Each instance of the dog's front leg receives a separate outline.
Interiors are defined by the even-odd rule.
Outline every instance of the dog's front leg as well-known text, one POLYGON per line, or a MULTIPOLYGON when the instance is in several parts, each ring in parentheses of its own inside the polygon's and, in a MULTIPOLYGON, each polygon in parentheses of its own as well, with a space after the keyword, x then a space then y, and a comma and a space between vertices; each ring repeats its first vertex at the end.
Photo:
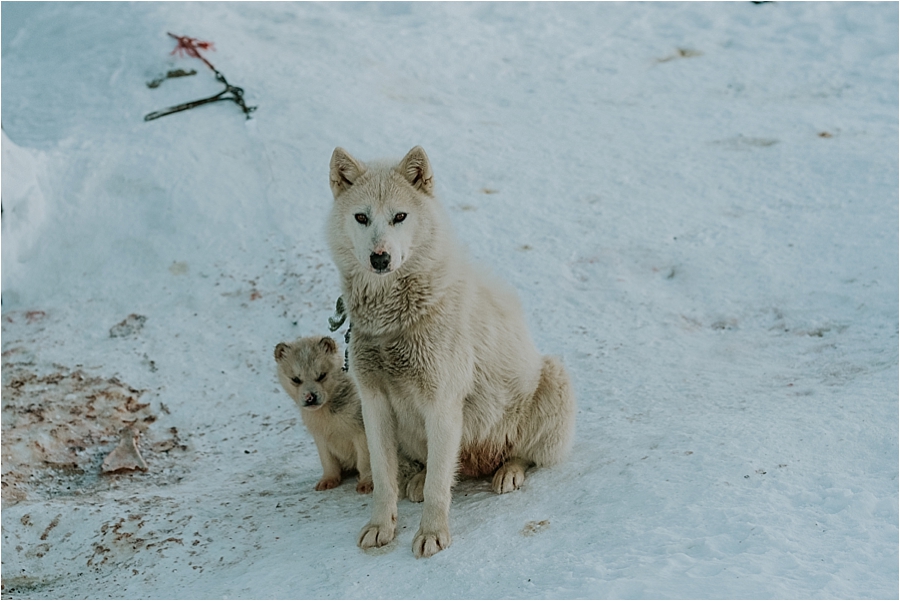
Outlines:
POLYGON ((413 552, 417 558, 429 557, 450 546, 452 541, 449 529, 449 513, 452 486, 455 478, 462 431, 462 408, 454 403, 448 403, 440 398, 425 411, 425 425, 427 440, 427 468, 424 487, 424 505, 420 528, 413 540, 413 552))
POLYGON ((369 457, 374 485, 373 509, 370 521, 361 531, 358 540, 358 545, 363 549, 384 546, 393 540, 396 526, 398 493, 397 476, 398 457, 397 452, 396 427, 390 403, 383 393, 361 390, 363 417, 368 439, 369 457))

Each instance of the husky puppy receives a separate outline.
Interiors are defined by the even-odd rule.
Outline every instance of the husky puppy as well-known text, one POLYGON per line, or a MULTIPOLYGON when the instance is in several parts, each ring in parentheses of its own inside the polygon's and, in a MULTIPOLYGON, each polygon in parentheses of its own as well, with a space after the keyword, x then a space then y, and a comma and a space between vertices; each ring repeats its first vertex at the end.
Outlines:
POLYGON ((358 474, 357 493, 371 493, 373 486, 369 456, 359 396, 352 380, 342 369, 343 359, 334 340, 326 336, 314 336, 298 339, 291 343, 278 343, 274 352, 280 384, 300 408, 302 420, 314 439, 324 473, 314 489, 320 491, 335 488, 342 482, 342 472, 356 470, 358 474))
POLYGON ((364 549, 383 546, 395 537, 398 491, 398 452, 426 464, 424 478, 417 476, 409 484, 410 497, 424 496, 422 519, 412 544, 415 557, 428 557, 450 546, 449 513, 452 486, 458 473, 493 476, 492 489, 499 494, 519 489, 530 466, 549 466, 563 460, 572 443, 576 406, 569 376, 559 359, 540 356, 531 339, 515 292, 496 277, 474 266, 456 241, 447 216, 434 194, 434 180, 430 161, 421 147, 414 147, 400 162, 363 164, 338 147, 330 162, 330 183, 334 199, 327 226, 329 248, 340 275, 343 297, 353 329, 348 351, 350 372, 360 392, 374 479, 372 518, 359 534, 358 545, 364 549))

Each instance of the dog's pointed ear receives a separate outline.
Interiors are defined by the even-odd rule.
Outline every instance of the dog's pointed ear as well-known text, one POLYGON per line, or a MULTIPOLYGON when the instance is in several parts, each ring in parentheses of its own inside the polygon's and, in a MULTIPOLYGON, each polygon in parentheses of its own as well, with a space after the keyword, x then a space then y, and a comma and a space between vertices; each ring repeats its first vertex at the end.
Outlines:
POLYGON ((327 336, 323 336, 319 341, 319 345, 327 352, 331 354, 336 353, 338 349, 335 340, 327 336))
POLYGON ((356 181, 366 170, 365 166, 354 158, 341 147, 337 147, 333 152, 330 163, 330 186, 335 198, 352 186, 356 181))
POLYGON ((276 345, 275 349, 274 354, 276 361, 281 361, 286 357, 287 353, 290 348, 288 344, 283 342, 276 345))
POLYGON ((434 186, 433 174, 429 160, 424 150, 421 146, 416 146, 408 152, 406 156, 402 159, 397 168, 399 172, 415 189, 419 190, 428 195, 432 195, 434 186))

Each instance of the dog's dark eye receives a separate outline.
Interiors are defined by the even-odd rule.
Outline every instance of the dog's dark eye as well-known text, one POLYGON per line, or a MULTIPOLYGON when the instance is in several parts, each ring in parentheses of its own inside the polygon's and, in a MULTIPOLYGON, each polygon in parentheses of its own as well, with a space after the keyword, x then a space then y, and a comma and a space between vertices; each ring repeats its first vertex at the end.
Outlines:
POLYGON ((328 373, 322 373, 316 378, 316 382, 321 382, 326 378, 327 374, 328 373))
POLYGON ((299 386, 300 385, 302 384, 302 380, 298 377, 294 377, 290 379, 294 384, 299 386))
POLYGON ((400 223, 404 221, 406 219, 407 215, 406 213, 401 212, 396 214, 395 215, 393 221, 394 224, 400 223))
POLYGON ((368 224, 368 218, 365 214, 361 213, 358 213, 354 215, 356 221, 361 224, 366 225, 368 224))

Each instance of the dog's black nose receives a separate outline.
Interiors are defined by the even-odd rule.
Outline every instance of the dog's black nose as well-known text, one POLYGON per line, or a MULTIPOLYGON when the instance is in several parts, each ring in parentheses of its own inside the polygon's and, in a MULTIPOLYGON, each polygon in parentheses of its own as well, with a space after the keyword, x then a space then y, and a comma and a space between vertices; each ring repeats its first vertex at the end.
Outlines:
POLYGON ((370 261, 372 266, 375 270, 380 272, 386 270, 390 264, 391 257, 389 253, 386 252, 381 254, 372 253, 370 256, 370 261))
POLYGON ((315 392, 308 392, 305 396, 304 403, 305 401, 305 406, 313 406, 318 404, 318 400, 317 396, 315 392))

